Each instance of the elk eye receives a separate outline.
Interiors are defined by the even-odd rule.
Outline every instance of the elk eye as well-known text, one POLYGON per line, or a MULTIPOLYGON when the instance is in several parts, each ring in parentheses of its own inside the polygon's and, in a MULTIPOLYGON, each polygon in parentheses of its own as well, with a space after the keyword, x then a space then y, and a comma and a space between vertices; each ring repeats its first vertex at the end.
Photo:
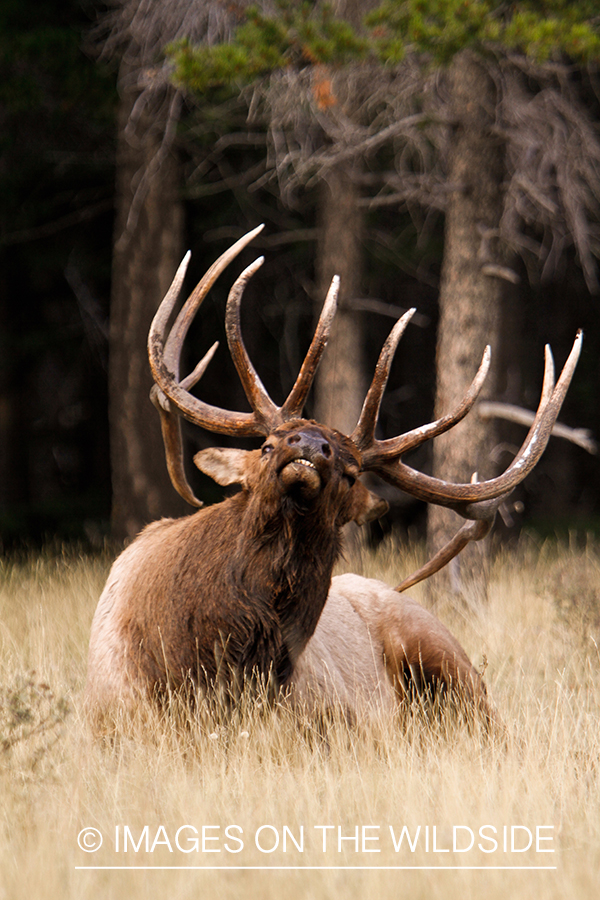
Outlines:
POLYGON ((267 443, 262 446, 261 451, 263 456, 264 456, 272 452, 274 448, 272 444, 267 443))
POLYGON ((356 482, 356 477, 353 475, 349 473, 344 473, 344 476, 346 479, 350 488, 352 488, 356 482))

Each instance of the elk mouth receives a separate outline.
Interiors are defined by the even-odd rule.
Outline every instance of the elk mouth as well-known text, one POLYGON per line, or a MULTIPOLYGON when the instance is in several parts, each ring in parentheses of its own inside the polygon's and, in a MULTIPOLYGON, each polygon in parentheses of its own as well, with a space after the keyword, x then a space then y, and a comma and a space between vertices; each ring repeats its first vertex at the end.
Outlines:
POLYGON ((319 494, 322 486, 322 479, 315 463, 304 457, 297 457, 283 466, 279 474, 282 484, 288 493, 297 495, 304 503, 313 499, 319 494))

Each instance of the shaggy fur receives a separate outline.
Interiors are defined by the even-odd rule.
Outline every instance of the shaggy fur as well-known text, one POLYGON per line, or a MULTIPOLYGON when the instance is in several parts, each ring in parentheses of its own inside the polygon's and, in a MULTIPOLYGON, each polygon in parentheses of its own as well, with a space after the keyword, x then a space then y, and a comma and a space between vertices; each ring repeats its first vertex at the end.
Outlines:
POLYGON ((114 703, 138 704, 140 697, 155 698, 188 682, 206 691, 221 682, 260 678, 305 699, 311 694, 338 701, 355 714, 367 705, 389 706, 396 690, 405 688, 407 681, 463 685, 474 699, 485 694, 481 681, 459 644, 431 614, 381 583, 353 576, 332 579, 333 567, 341 551, 341 529, 348 521, 364 522, 381 515, 387 506, 357 481, 361 462, 355 444, 340 433, 305 420, 296 420, 278 428, 258 451, 209 449, 197 455, 196 464, 222 484, 240 483, 241 491, 229 499, 186 518, 161 521, 148 526, 114 563, 93 621, 88 665, 87 704, 100 716, 114 703))

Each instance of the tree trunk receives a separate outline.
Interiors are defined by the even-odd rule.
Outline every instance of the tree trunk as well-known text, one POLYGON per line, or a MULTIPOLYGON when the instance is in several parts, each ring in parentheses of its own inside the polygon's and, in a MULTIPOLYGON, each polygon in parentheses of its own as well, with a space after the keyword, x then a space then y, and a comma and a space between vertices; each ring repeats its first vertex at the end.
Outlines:
MULTIPOLYGON (((328 346, 320 365, 315 384, 315 418, 347 434, 351 433, 359 418, 366 388, 364 373, 364 361, 362 331, 362 316, 351 304, 352 299, 360 296, 363 271, 363 239, 364 215, 359 205, 360 191, 353 176, 353 164, 341 163, 331 170, 321 187, 320 206, 320 235, 317 264, 319 298, 324 298, 334 274, 340 275, 340 289, 337 314, 334 321, 328 346)), ((332 5, 335 12, 357 27, 372 4, 365 4, 359 0, 335 0, 332 5)))
MULTIPOLYGON (((507 263, 506 253, 499 244, 497 235, 503 208, 504 148, 502 141, 493 134, 497 98, 495 84, 477 58, 466 51, 455 57, 450 73, 454 127, 449 163, 448 179, 455 189, 449 196, 445 222, 445 240, 439 300, 440 312, 436 361, 437 377, 435 417, 452 409, 464 394, 478 367, 485 344, 492 345, 492 365, 482 395, 490 397, 497 393, 498 383, 502 305, 508 282, 497 275, 507 263)), ((494 475, 490 454, 496 441, 493 423, 481 421, 473 410, 460 424, 434 442, 433 472, 436 477, 453 482, 466 482, 476 471, 480 480, 494 475)), ((484 573, 489 553, 488 541, 471 545, 432 581, 433 590, 448 589, 461 592, 464 583, 459 572, 484 573)), ((454 512, 431 506, 428 520, 428 551, 433 553, 446 543, 463 521, 454 512)))
POLYGON ((358 204, 359 192, 350 172, 344 165, 332 170, 326 182, 322 185, 320 205, 321 227, 317 265, 320 305, 335 273, 340 276, 340 290, 337 315, 334 321, 328 346, 319 368, 316 381, 315 418, 347 434, 353 430, 358 420, 364 397, 364 375, 361 316, 351 305, 351 300, 359 295, 362 270, 362 240, 363 214, 358 204))
POLYGON ((159 150, 161 134, 147 113, 138 124, 136 137, 130 139, 125 132, 137 94, 124 93, 120 103, 116 195, 117 209, 110 322, 109 405, 113 499, 112 512, 112 531, 117 540, 131 538, 148 522, 164 515, 179 515, 190 510, 173 489, 168 478, 158 416, 149 400, 151 380, 146 348, 148 331, 153 316, 170 283, 183 254, 183 208, 179 193, 179 167, 175 155, 167 155, 149 182, 147 192, 132 224, 127 228, 136 186, 159 150))

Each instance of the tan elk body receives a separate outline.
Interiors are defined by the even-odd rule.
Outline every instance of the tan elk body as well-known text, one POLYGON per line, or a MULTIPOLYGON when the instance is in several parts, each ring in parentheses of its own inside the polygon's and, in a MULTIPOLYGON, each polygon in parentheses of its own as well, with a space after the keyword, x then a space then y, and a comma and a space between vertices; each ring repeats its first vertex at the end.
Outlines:
POLYGON ((200 303, 222 270, 258 232, 258 228, 241 239, 212 266, 184 306, 167 336, 167 327, 186 269, 182 266, 156 316, 149 337, 149 355, 155 381, 152 398, 161 415, 169 471, 175 488, 192 504, 199 506, 184 473, 179 416, 218 434, 262 436, 264 442, 258 451, 210 448, 195 455, 196 465, 222 485, 237 484, 242 490, 220 503, 178 520, 163 520, 148 526, 114 563, 95 615, 91 634, 86 695, 89 709, 100 719, 115 707, 159 700, 166 690, 188 685, 206 692, 225 681, 263 678, 304 703, 338 705, 353 718, 392 708, 405 691, 427 686, 458 692, 491 716, 482 680, 458 642, 436 617, 399 592, 440 568, 468 542, 488 532, 500 501, 531 471, 545 447, 575 367, 581 341, 580 334, 556 387, 549 350, 539 410, 521 450, 503 475, 483 483, 453 485, 415 471, 401 461, 402 454, 455 425, 472 408, 488 368, 489 350, 460 407, 433 423, 386 441, 374 438, 379 408, 397 343, 413 311, 395 325, 383 349, 358 424, 350 437, 300 415, 327 338, 335 310, 337 284, 334 279, 312 342, 293 389, 281 408, 273 403, 250 362, 240 332, 239 309, 244 286, 262 260, 249 267, 237 280, 227 301, 226 324, 229 347, 253 412, 238 413, 209 406, 188 392, 212 359, 213 347, 189 377, 179 379, 181 345, 200 303), (448 547, 397 589, 356 575, 331 576, 341 551, 342 529, 350 521, 362 524, 381 515, 388 506, 360 483, 359 476, 369 470, 418 498, 454 509, 468 520, 448 547))

